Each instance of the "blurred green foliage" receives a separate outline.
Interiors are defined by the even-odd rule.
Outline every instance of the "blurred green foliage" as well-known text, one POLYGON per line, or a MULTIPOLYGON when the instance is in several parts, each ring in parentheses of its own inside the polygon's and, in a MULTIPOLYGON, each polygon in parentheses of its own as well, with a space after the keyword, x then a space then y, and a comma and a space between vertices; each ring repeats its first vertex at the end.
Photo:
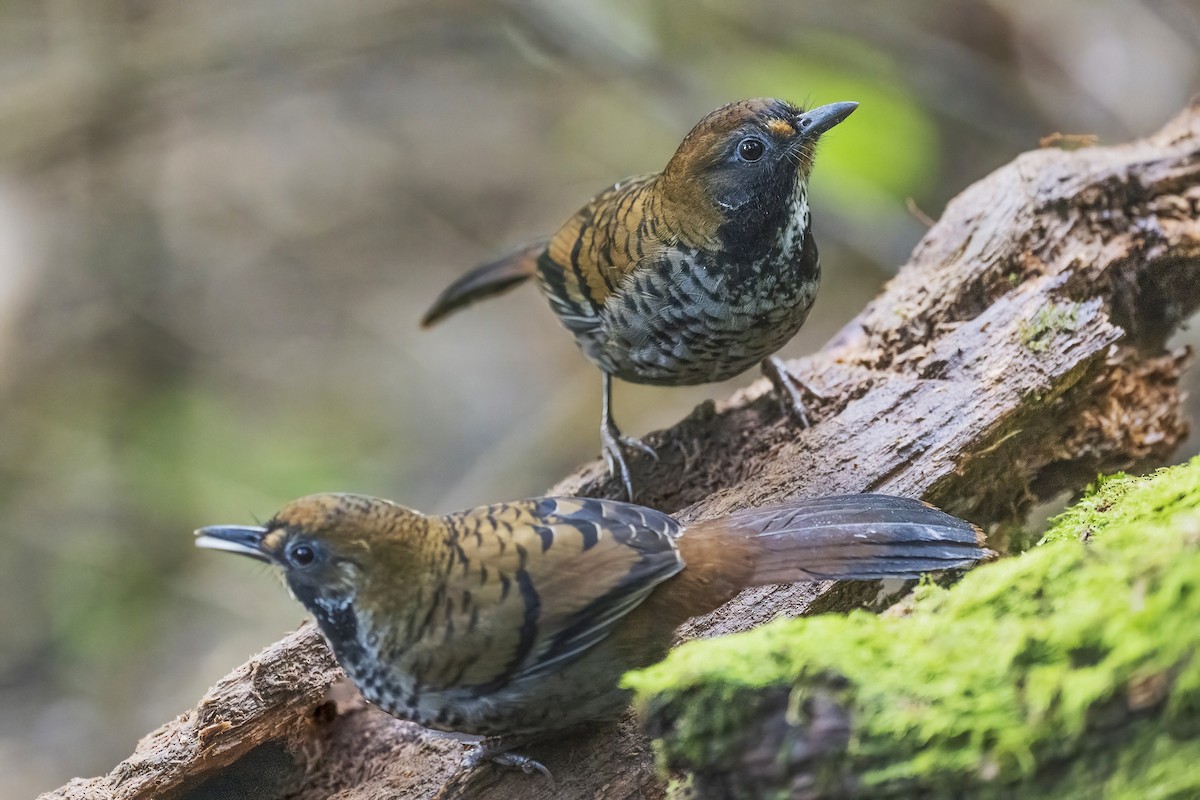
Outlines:
POLYGON ((86 514, 73 530, 60 533, 70 547, 60 547, 45 582, 42 602, 49 611, 47 636, 60 660, 85 664, 89 673, 119 672, 131 652, 137 652, 161 621, 163 578, 178 572, 193 555, 186 547, 189 519, 197 525, 211 518, 251 519, 257 510, 277 508, 299 492, 372 485, 377 481, 369 472, 372 461, 353 458, 353 452, 372 452, 370 427, 362 419, 292 402, 273 408, 243 409, 228 398, 169 385, 121 400, 59 408, 85 384, 94 399, 103 395, 97 384, 118 376, 99 374, 89 381, 81 370, 63 378, 68 387, 54 387, 38 415, 45 426, 43 461, 47 466, 65 464, 101 479, 106 488, 92 499, 99 518, 86 514), (62 419, 71 419, 68 430, 58 429, 62 419))
POLYGON ((833 69, 808 55, 767 53, 754 58, 721 79, 721 84, 729 87, 731 96, 736 96, 739 88, 753 86, 767 96, 802 99, 808 106, 849 99, 860 103, 853 122, 820 144, 818 173, 821 187, 834 201, 849 208, 860 204, 863 186, 872 187, 892 201, 902 201, 924 191, 937 182, 939 166, 937 133, 927 109, 899 78, 900 70, 885 54, 842 36, 835 43, 828 43, 857 66, 852 69, 833 69), (820 96, 814 95, 814 87, 820 87, 820 96))

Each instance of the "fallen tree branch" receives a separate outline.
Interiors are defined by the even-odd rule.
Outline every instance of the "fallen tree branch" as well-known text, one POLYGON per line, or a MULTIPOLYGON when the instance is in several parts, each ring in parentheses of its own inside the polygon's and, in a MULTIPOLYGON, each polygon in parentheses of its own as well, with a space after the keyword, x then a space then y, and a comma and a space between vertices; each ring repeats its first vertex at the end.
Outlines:
MULTIPOLYGON (((1179 380, 1185 356, 1163 350, 1167 335, 1200 304, 1200 110, 1191 108, 1147 140, 1114 147, 1032 151, 977 183, 953 200, 893 282, 822 351, 791 366, 825 396, 812 429, 799 430, 780 416, 763 380, 718 405, 706 402, 675 427, 652 436, 660 462, 635 461, 642 501, 690 520, 795 496, 873 490, 922 497, 983 525, 1017 521, 1035 500, 1082 487, 1096 472, 1160 463, 1184 435, 1179 380)), ((647 743, 632 720, 549 745, 535 753, 557 776, 557 784, 489 770, 452 778, 461 752, 459 744, 364 707, 354 695, 331 699, 327 689, 337 674, 319 637, 308 627, 264 652, 213 689, 197 709, 143 739, 134 755, 106 777, 71 782, 48 798, 211 797, 219 789, 308 798, 431 797, 627 798, 664 795, 647 743), (263 692, 261 681, 267 675, 289 675, 263 692)), ((860 605, 876 595, 875 585, 843 584, 754 589, 691 627, 692 636, 738 631, 776 616, 860 605)), ((597 461, 560 483, 552 492, 618 496, 597 461)))

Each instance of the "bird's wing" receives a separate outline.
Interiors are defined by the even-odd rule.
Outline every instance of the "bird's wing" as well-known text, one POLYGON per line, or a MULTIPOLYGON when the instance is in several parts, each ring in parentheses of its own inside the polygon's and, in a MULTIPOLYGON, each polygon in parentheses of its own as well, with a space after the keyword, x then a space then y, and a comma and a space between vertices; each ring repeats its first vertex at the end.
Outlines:
POLYGON ((617 291, 626 277, 640 265, 656 258, 665 244, 666 220, 661 220, 653 187, 658 174, 651 174, 626 179, 595 196, 552 236, 538 263, 539 279, 556 312, 570 325, 571 318, 586 319, 595 317, 604 306, 608 297, 617 291))
POLYGON ((452 620, 457 653, 470 661, 456 677, 459 685, 496 687, 557 669, 606 637, 624 616, 640 604, 656 586, 680 571, 684 564, 673 541, 682 528, 671 516, 638 506, 613 501, 578 498, 544 498, 481 508, 445 519, 455 546, 468 554, 464 568, 450 570, 445 597, 461 600, 452 620))

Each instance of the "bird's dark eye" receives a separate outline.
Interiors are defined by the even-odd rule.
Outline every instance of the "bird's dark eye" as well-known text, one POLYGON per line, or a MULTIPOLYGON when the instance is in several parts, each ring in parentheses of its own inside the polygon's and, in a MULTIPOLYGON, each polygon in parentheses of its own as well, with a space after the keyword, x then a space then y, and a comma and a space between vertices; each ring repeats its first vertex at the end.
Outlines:
POLYGON ((737 147, 738 156, 744 161, 749 162, 755 162, 762 158, 765 151, 765 146, 762 140, 755 137, 748 137, 741 140, 737 147))
POLYGON ((298 544, 288 549, 288 560, 293 566, 300 567, 306 567, 312 564, 316 559, 317 554, 315 550, 311 545, 305 544, 298 544))

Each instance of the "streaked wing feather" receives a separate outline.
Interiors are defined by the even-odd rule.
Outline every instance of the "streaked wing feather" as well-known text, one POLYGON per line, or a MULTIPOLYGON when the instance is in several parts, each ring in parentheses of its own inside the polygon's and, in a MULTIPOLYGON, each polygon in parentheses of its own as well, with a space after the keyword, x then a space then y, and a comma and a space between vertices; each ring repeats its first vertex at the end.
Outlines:
MULTIPOLYGON (((475 630, 477 647, 486 649, 490 641, 503 646, 496 652, 474 656, 491 667, 468 668, 467 678, 490 684, 511 682, 552 672, 604 639, 621 619, 643 601, 655 587, 684 568, 674 542, 682 527, 670 516, 630 504, 586 498, 543 498, 474 510, 451 520, 457 535, 473 544, 472 558, 490 575, 493 587, 502 575, 521 588, 476 608, 462 607, 454 623, 456 631, 475 630), (521 629, 531 617, 531 610, 537 614, 532 628, 525 627, 521 638, 489 636, 489 632, 521 629)), ((448 595, 474 590, 480 581, 475 571, 452 571, 448 595)))
POLYGON ((630 177, 598 194, 559 229, 551 239, 538 265, 539 280, 555 311, 573 332, 587 327, 630 273, 663 245, 649 230, 638 230, 638 221, 646 216, 644 206, 651 194, 648 190, 658 174, 630 177))

